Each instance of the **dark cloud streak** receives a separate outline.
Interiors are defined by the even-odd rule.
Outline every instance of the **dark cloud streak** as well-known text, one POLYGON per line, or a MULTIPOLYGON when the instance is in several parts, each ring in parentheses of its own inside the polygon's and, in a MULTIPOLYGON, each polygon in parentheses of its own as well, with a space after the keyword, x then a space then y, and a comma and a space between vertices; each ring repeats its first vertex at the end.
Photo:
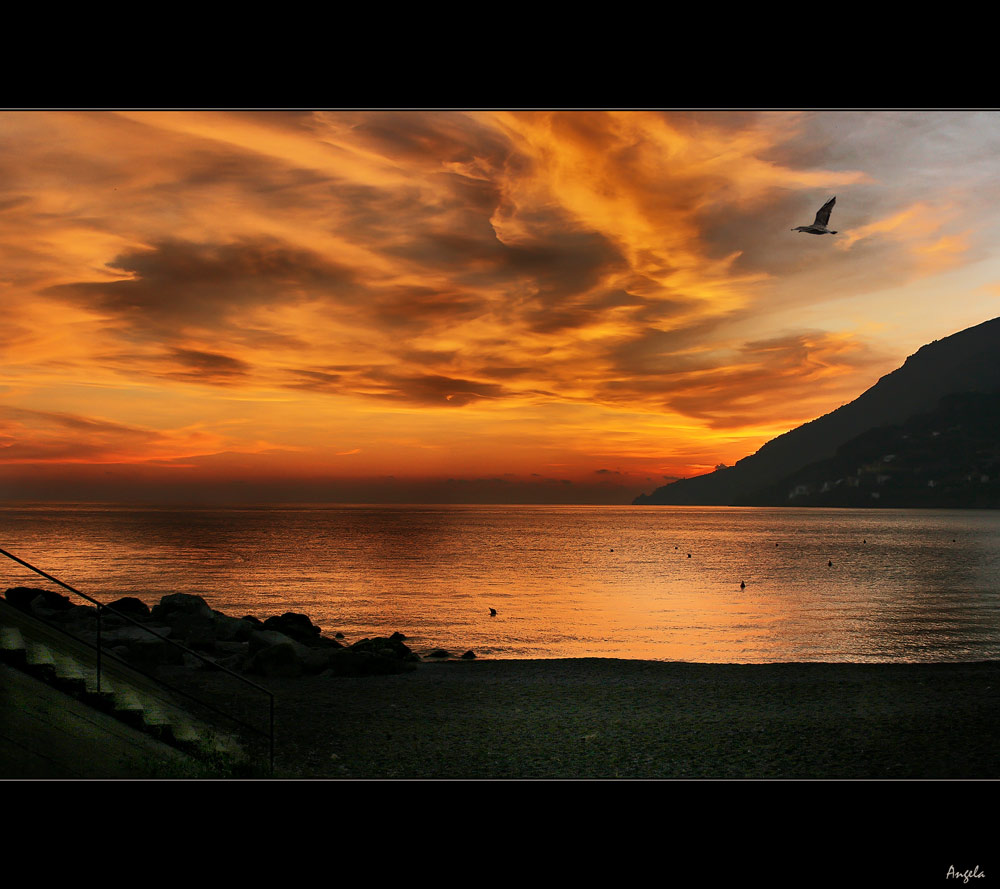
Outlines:
POLYGON ((212 329, 238 324, 238 314, 251 307, 295 300, 302 292, 330 294, 341 293, 354 278, 352 271, 306 250, 291 247, 273 239, 262 238, 223 244, 197 244, 178 240, 156 242, 151 250, 125 253, 107 265, 132 277, 110 282, 84 282, 48 287, 45 294, 71 301, 89 309, 107 312, 132 332, 169 341, 177 335, 178 329, 193 326, 212 329))

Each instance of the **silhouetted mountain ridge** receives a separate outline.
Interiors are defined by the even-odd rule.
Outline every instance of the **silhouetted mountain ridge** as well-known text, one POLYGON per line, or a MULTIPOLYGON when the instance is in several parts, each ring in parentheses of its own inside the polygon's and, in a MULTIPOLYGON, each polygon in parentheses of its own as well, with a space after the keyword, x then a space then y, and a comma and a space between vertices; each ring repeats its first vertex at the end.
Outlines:
POLYGON ((885 376, 858 398, 832 412, 788 432, 765 444, 759 451, 729 467, 704 475, 674 482, 633 500, 634 504, 734 505, 756 501, 769 489, 813 463, 834 457, 839 447, 872 429, 902 425, 917 415, 932 412, 946 395, 967 392, 990 393, 1000 389, 1000 317, 925 345, 907 359, 901 367, 885 376))
POLYGON ((948 394, 932 411, 914 416, 901 425, 879 427, 867 431, 840 446, 833 458, 815 462, 742 500, 737 505, 773 506, 782 505, 807 506, 876 507, 1000 508, 1000 393, 965 392, 948 394))

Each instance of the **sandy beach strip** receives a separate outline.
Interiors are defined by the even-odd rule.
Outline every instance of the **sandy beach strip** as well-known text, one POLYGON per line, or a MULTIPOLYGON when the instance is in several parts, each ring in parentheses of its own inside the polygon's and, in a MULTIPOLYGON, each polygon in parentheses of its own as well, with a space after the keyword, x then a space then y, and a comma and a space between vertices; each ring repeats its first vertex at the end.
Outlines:
MULTIPOLYGON (((973 779, 1000 778, 1000 662, 916 664, 698 664, 608 659, 428 661, 401 675, 356 678, 259 679, 275 696, 275 777, 349 779, 973 779)), ((200 673, 196 680, 199 693, 226 704, 262 714, 261 696, 234 690, 234 682, 218 674, 200 673)))

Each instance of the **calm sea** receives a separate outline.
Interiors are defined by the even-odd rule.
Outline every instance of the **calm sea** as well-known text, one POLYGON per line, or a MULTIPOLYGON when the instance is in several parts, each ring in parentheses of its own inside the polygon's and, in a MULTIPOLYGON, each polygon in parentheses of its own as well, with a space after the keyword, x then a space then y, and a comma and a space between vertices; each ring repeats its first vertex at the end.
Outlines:
MULTIPOLYGON (((418 653, 438 647, 496 658, 616 657, 703 662, 862 661, 970 661, 1000 658, 1000 513, 978 511, 532 506, 334 506, 189 509, 79 505, 0 507, 0 546, 104 602, 129 594, 154 605, 166 593, 201 594, 214 608, 236 616, 305 612, 328 633, 343 632, 348 642, 401 630, 418 653)), ((11 561, 0 559, 1 587, 46 583, 11 561)))

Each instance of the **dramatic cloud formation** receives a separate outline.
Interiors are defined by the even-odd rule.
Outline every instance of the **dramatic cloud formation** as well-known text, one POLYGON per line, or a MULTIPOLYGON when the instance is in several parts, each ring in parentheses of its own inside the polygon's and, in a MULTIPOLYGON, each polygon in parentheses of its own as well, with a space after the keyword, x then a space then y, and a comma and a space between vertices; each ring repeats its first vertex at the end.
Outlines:
POLYGON ((561 111, 195 112, 7 112, 0 115, 0 279, 7 320, 0 334, 0 481, 11 496, 104 491, 109 496, 207 491, 253 482, 262 498, 564 500, 622 502, 671 478, 703 472, 751 453, 768 439, 853 399, 922 344, 994 316, 998 276, 993 245, 1000 226, 988 185, 1000 171, 1000 118, 990 113, 561 111), (834 193, 833 239, 793 233, 834 193))

